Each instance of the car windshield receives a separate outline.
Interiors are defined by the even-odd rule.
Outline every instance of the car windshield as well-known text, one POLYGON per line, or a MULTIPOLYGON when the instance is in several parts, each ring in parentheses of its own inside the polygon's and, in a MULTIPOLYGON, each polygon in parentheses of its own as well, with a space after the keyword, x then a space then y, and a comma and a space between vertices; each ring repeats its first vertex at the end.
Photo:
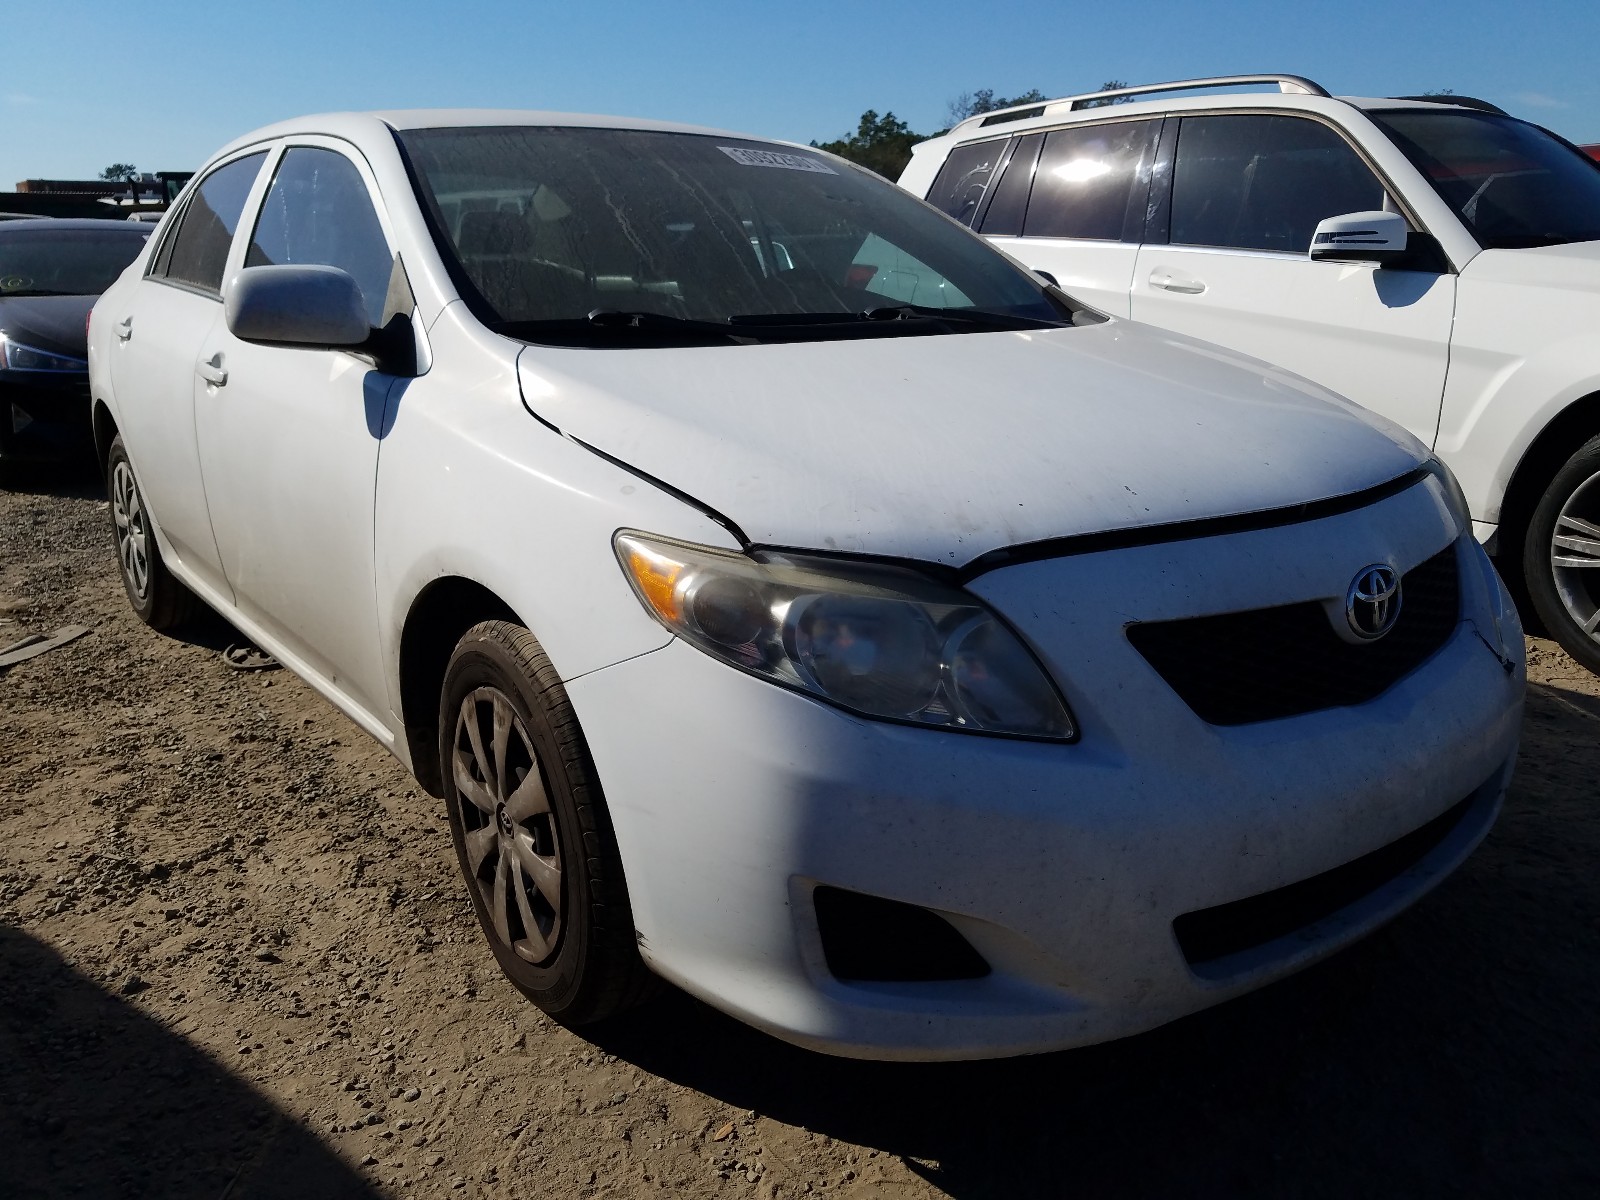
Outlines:
POLYGON ((1600 240, 1600 165, 1536 126, 1514 118, 1473 111, 1436 111, 1417 109, 1369 113, 1419 169, 1485 248, 1517 248, 1600 240))
POLYGON ((0 225, 0 295, 98 295, 107 289, 140 252, 151 231, 115 224, 106 230, 75 228, 51 229, 46 228, 8 229, 0 225))
POLYGON ((1031 328, 1064 324, 1070 314, 1033 279, 982 243, 891 184, 815 153, 735 138, 666 132, 570 127, 493 127, 413 130, 401 134, 444 252, 469 303, 490 326, 528 341, 608 346, 669 342, 718 343, 1031 328))

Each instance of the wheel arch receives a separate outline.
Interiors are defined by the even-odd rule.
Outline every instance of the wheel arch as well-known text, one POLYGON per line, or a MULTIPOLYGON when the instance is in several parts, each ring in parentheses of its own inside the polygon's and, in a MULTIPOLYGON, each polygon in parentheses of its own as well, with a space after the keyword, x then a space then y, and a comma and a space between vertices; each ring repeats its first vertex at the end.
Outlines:
POLYGON ((413 772, 420 785, 432 796, 443 796, 443 781, 437 752, 440 693, 449 659, 462 635, 475 624, 490 620, 506 620, 526 627, 526 622, 497 594, 476 580, 454 575, 433 579, 415 597, 407 613, 400 637, 398 667, 401 716, 413 772))
POLYGON ((1593 391, 1575 400, 1559 411, 1540 431, 1519 459, 1506 486, 1500 512, 1500 536, 1496 552, 1497 562, 1520 575, 1522 546, 1527 527, 1546 486, 1579 446, 1600 433, 1600 391, 1593 391))
POLYGON ((104 475, 112 441, 119 435, 119 428, 107 404, 103 400, 95 399, 92 411, 92 432, 97 461, 104 475))

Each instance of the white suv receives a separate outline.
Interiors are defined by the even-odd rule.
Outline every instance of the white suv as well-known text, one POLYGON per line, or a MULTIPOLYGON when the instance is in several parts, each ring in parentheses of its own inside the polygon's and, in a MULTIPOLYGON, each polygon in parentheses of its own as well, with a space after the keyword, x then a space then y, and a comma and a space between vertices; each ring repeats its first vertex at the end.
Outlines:
POLYGON ((1200 342, 1088 312, 888 182, 812 149, 657 123, 542 113, 438 112, 313 117, 250 134, 215 157, 94 313, 89 348, 95 419, 126 592, 141 618, 165 628, 204 599, 387 745, 443 800, 470 897, 499 966, 560 1020, 593 1021, 637 998, 653 972, 780 1036, 835 1052, 911 1059, 1017 1053, 1104 1039, 1156 1025, 1298 969, 1389 919, 1453 869, 1491 826, 1515 756, 1523 678, 1521 632, 1448 471, 1402 430, 1302 380, 1200 342))
POLYGON ((1066 98, 977 116, 918 146, 899 183, 1103 310, 1203 338, 1301 373, 1404 425, 1453 468, 1471 504, 1476 530, 1510 580, 1521 580, 1544 627, 1581 663, 1600 671, 1600 278, 1600 166, 1551 133, 1478 102, 1339 98, 1296 76, 1247 76, 1162 84, 1066 98), (1278 93, 1250 93, 1246 84, 1277 84, 1278 93), (1206 95, 1162 97, 1182 89, 1206 95))

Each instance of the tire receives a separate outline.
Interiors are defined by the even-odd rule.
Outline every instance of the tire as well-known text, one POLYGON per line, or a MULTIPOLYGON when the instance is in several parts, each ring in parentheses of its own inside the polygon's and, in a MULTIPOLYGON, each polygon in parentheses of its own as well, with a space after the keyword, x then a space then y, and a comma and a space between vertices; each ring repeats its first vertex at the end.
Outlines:
POLYGON ((157 631, 171 630, 190 622, 201 608, 201 602, 166 569, 124 442, 119 434, 113 439, 107 456, 105 481, 121 578, 134 613, 146 624, 157 631))
POLYGON ((572 1026, 598 1022, 636 1004, 651 992, 654 979, 639 957, 619 853, 589 753, 566 693, 541 647, 528 630, 503 620, 474 625, 458 642, 447 667, 441 691, 439 749, 446 808, 457 856, 479 922, 503 974, 552 1018, 572 1026))
POLYGON ((1534 511, 1524 541, 1522 566, 1529 599, 1548 633, 1580 664, 1600 674, 1600 435, 1586 442, 1554 476, 1534 511))

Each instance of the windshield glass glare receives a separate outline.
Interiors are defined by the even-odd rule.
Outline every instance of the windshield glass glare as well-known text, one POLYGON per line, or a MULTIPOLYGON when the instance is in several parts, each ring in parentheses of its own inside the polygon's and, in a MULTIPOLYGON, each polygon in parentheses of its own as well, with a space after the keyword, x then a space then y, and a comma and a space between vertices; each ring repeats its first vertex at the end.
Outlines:
POLYGON ((1474 111, 1393 110, 1369 114, 1407 155, 1485 248, 1521 248, 1600 239, 1600 166, 1535 126, 1510 117, 1474 111))
POLYGON ((616 330, 619 314, 639 314, 632 326, 658 332, 688 323, 744 322, 755 341, 781 325, 815 327, 809 336, 842 336, 826 327, 850 321, 888 334, 896 321, 861 322, 859 314, 904 306, 965 315, 966 328, 1013 328, 1062 323, 1064 316, 1025 273, 894 186, 816 154, 741 139, 665 132, 565 127, 492 127, 406 131, 400 134, 446 247, 477 294, 480 315, 497 328, 532 340, 610 344, 598 327, 616 330))
POLYGON ((84 229, 46 229, 6 230, 0 225, 0 296, 26 294, 98 295, 107 289, 140 252, 151 230, 114 226, 104 231, 84 229))

